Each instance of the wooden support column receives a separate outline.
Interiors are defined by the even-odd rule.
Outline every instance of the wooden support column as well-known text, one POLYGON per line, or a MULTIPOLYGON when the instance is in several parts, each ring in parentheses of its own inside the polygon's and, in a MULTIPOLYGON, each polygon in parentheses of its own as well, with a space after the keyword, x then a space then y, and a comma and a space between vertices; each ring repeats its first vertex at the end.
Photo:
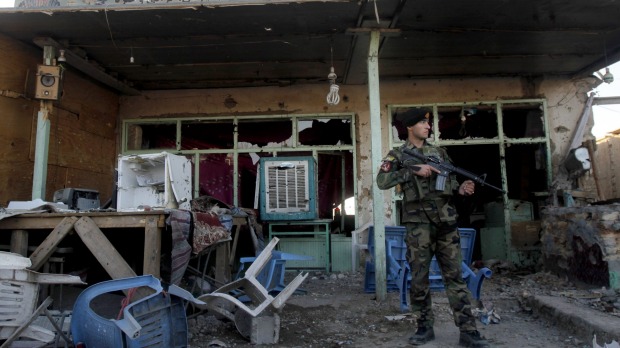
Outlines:
POLYGON ((229 251, 230 257, 228 264, 232 267, 233 263, 234 264, 238 242, 240 235, 241 226, 245 223, 246 219, 242 218, 233 217, 234 234, 233 241, 231 248, 232 249, 229 251))
POLYGON ((24 230, 12 230, 10 251, 27 257, 28 247, 28 231, 24 230))
POLYGON ((145 231, 144 256, 143 265, 143 274, 150 274, 157 278, 160 278, 161 243, 162 232, 162 228, 159 227, 158 219, 163 216, 154 215, 152 216, 148 216, 146 220, 145 231))
POLYGON ((63 219, 37 248, 30 256, 32 264, 30 268, 32 270, 37 271, 46 263, 49 258, 56 250, 58 245, 73 229, 74 224, 78 221, 77 217, 73 216, 71 217, 67 217, 63 219))

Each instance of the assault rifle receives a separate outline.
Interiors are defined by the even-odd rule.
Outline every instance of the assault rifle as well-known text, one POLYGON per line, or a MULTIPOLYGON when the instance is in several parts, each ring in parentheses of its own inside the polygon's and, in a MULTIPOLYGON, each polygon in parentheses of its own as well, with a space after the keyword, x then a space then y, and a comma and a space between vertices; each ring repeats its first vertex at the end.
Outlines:
POLYGON ((483 186, 487 186, 503 193, 506 192, 502 189, 486 183, 486 174, 480 175, 480 176, 441 160, 435 156, 426 156, 406 148, 402 150, 405 154, 420 160, 429 165, 439 170, 438 176, 435 189, 438 191, 444 191, 446 180, 452 172, 459 174, 483 186))

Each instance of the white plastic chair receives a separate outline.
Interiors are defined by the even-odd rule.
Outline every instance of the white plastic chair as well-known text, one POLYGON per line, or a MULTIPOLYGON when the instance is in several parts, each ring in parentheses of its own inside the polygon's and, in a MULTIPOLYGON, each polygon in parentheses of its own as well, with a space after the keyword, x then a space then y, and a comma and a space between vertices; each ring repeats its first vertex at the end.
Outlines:
POLYGON ((221 315, 234 322, 237 329, 243 337, 250 340, 252 344, 276 344, 279 339, 280 321, 279 314, 288 299, 307 277, 308 273, 298 275, 274 298, 265 287, 257 278, 263 268, 267 266, 272 257, 272 252, 279 239, 274 237, 247 270, 243 277, 223 286, 212 293, 197 297, 206 304, 197 307, 210 310, 221 315), (249 303, 244 303, 230 294, 242 291, 249 298, 249 303))
MULTIPOLYGON (((21 337, 33 341, 31 346, 43 345, 52 341, 56 337, 56 333, 48 329, 31 324, 41 314, 46 314, 60 335, 65 336, 46 310, 53 300, 49 297, 37 308, 40 284, 84 284, 79 277, 69 275, 40 273, 25 269, 31 266, 30 259, 15 253, 5 252, 0 252, 0 339, 6 340, 0 347, 10 347, 13 342, 21 337)), ((67 343, 68 338, 63 337, 67 343)))

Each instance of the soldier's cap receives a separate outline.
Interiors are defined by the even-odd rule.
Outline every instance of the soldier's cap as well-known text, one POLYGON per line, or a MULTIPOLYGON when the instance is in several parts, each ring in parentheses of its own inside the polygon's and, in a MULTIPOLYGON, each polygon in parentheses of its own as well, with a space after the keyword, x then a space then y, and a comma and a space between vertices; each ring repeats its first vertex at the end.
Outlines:
POLYGON ((411 108, 400 115, 400 119, 402 123, 405 127, 409 127, 414 125, 420 121, 424 119, 429 119, 432 113, 432 110, 428 108, 411 108))

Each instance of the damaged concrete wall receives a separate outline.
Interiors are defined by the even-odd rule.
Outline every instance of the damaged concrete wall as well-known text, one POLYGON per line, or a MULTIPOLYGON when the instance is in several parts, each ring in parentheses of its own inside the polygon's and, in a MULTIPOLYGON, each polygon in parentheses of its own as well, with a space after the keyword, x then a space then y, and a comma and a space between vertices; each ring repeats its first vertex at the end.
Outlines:
MULTIPOLYGON (((584 196, 591 197, 597 197, 596 186, 594 177, 590 171, 579 178, 576 184, 573 178, 569 178, 563 164, 570 149, 571 140, 578 131, 577 126, 584 111, 588 97, 587 93, 600 84, 600 80, 593 77, 571 80, 549 78, 540 83, 538 93, 546 98, 550 132, 549 136, 552 156, 554 189, 565 190, 580 189, 585 191, 584 196)), ((590 133, 594 123, 591 114, 583 131, 583 136, 580 143, 591 141, 596 138, 590 133)))
MULTIPOLYGON (((118 95, 80 76, 68 67, 63 76, 61 101, 55 102, 49 115, 51 123, 45 200, 52 200, 53 191, 67 187, 89 188, 98 190, 102 201, 106 200, 112 195, 117 149, 117 133, 118 95)), ((42 63, 43 51, 26 46, 5 36, 0 35, 0 84, 0 114, 3 124, 0 130, 0 206, 6 206, 10 200, 30 200, 32 196, 32 180, 39 100, 34 99, 35 77, 37 65, 42 63)))
MULTIPOLYGON (((356 117, 357 155, 357 202, 358 226, 372 221, 372 206, 371 190, 374 180, 372 173, 373 164, 371 160, 370 123, 367 86, 341 86, 340 91, 342 102, 336 106, 329 106, 324 102, 329 87, 325 85, 307 85, 303 86, 207 90, 152 91, 136 97, 121 97, 120 119, 180 117, 205 117, 223 115, 265 115, 354 113, 356 117)), ((388 104, 452 103, 476 101, 490 101, 500 99, 546 98, 548 102, 549 123, 554 174, 558 171, 559 161, 564 158, 572 134, 582 112, 587 98, 586 93, 591 82, 587 80, 549 79, 538 81, 514 78, 432 80, 389 82, 381 82, 383 154, 387 152, 389 126, 388 104)), ((391 191, 386 191, 385 202, 387 222, 392 218, 391 203, 391 191)), ((591 122, 585 134, 590 134, 591 122)))
POLYGON ((542 260, 544 268, 559 275, 591 284, 605 286, 615 289, 620 289, 620 204, 580 207, 548 207, 542 211, 543 217, 541 237, 542 247, 541 245, 542 260))

